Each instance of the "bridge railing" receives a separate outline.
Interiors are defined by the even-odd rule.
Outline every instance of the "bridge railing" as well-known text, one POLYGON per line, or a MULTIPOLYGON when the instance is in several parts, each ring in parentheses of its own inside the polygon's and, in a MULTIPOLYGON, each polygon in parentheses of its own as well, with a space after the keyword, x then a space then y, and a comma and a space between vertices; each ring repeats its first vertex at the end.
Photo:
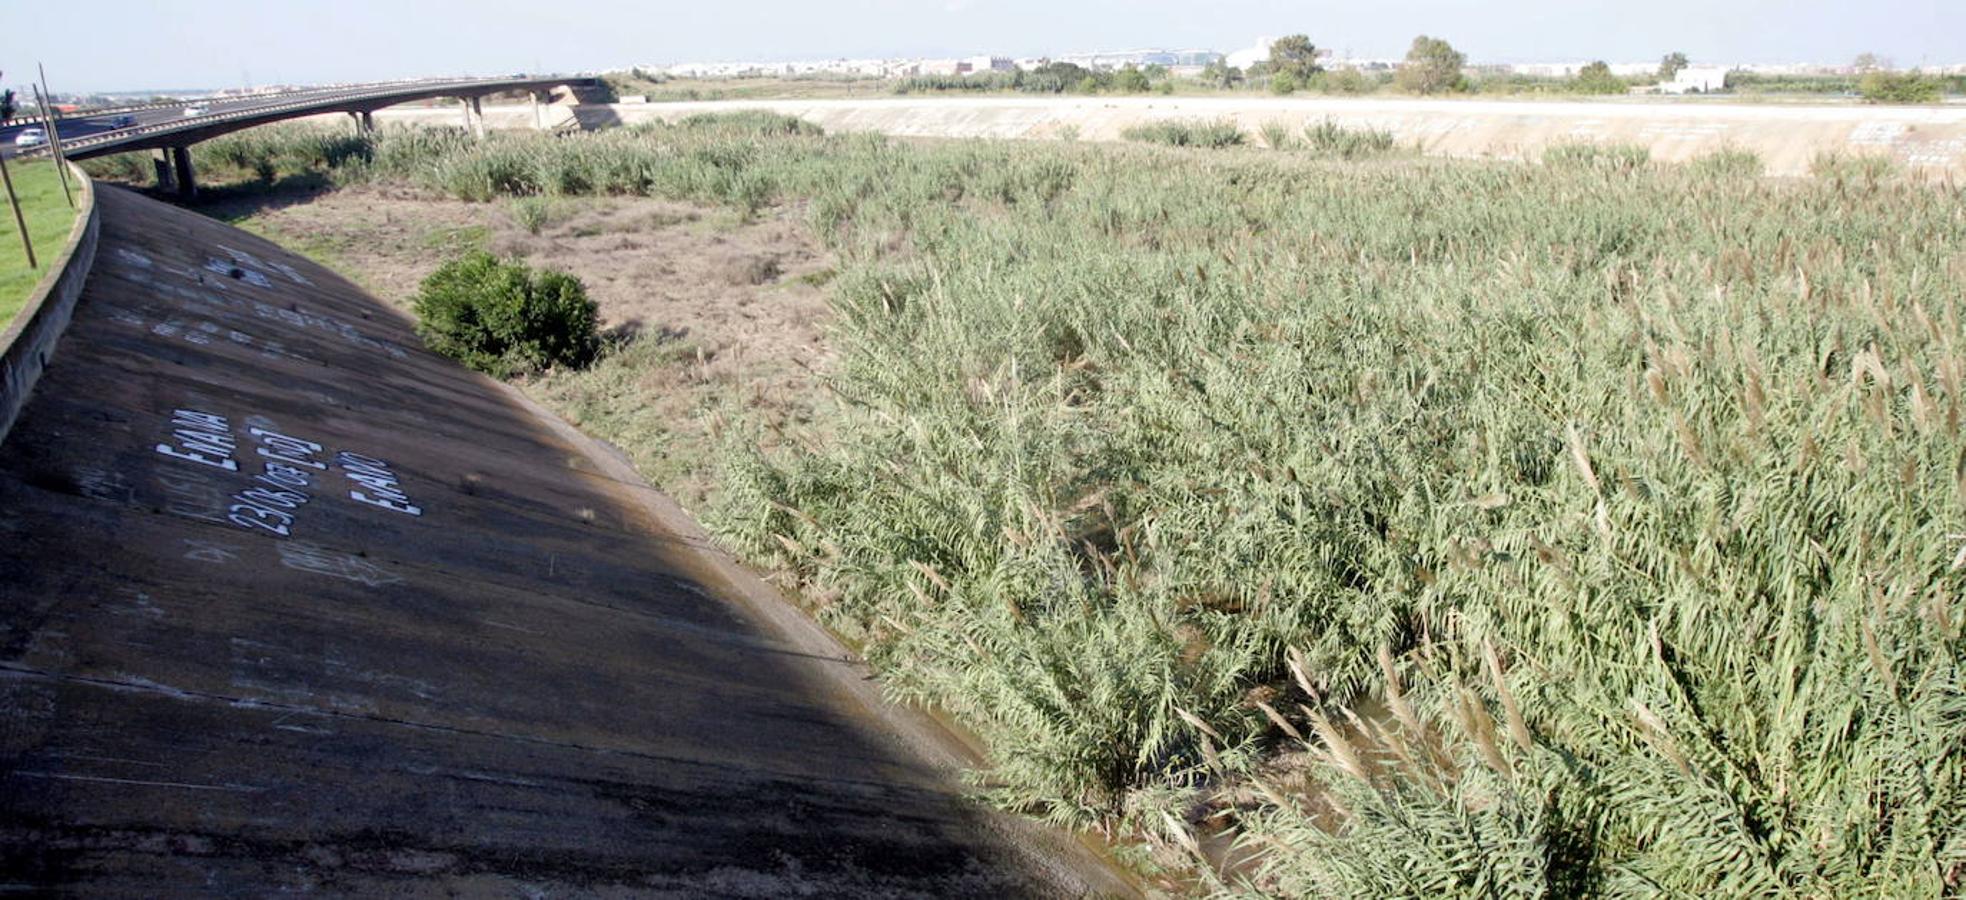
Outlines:
MULTIPOLYGON (((96 118, 109 115, 151 111, 205 102, 229 102, 247 99, 274 98, 338 91, 361 87, 414 83, 417 79, 404 79, 394 81, 374 82, 332 86, 316 86, 257 94, 202 98, 188 97, 142 104, 132 104, 84 109, 68 113, 60 113, 53 117, 57 123, 66 120, 96 118)), ((17 116, 6 123, 7 127, 44 124, 51 118, 43 113, 26 116, 17 116)))

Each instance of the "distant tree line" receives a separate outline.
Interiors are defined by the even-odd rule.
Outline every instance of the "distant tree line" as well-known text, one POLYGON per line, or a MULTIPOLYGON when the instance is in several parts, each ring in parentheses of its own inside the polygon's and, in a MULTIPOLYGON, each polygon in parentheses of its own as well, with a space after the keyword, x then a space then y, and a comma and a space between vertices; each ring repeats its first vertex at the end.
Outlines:
MULTIPOLYGON (((1617 75, 1605 60, 1592 61, 1568 77, 1528 75, 1496 67, 1470 69, 1465 55, 1444 38, 1424 35, 1415 38, 1398 67, 1325 67, 1318 48, 1307 34, 1292 34, 1274 41, 1267 58, 1240 69, 1219 58, 1203 67, 1198 76, 1177 79, 1164 65, 1126 66, 1116 70, 1094 70, 1070 62, 1052 62, 1032 70, 921 76, 903 80, 896 88, 898 93, 1014 91, 1045 94, 1115 94, 1173 93, 1179 81, 1201 90, 1265 90, 1281 96, 1304 91, 1327 94, 1368 94, 1390 89, 1418 95, 1555 93, 1613 96, 1673 79, 1692 64, 1686 53, 1675 51, 1663 55, 1656 70, 1630 76, 1617 75)), ((1966 93, 1966 76, 1939 77, 1891 70, 1888 60, 1865 53, 1856 59, 1856 76, 1770 75, 1734 71, 1727 76, 1724 89, 1777 93, 1812 93, 1859 96, 1877 103, 1931 103, 1946 94, 1966 93)))
POLYGON ((1056 61, 1029 70, 993 71, 961 75, 923 75, 903 79, 895 88, 897 93, 968 92, 995 92, 1012 91, 1041 94, 1088 94, 1105 93, 1142 94, 1151 92, 1172 93, 1173 85, 1169 72, 1165 66, 1155 64, 1142 67, 1130 63, 1116 70, 1090 69, 1070 62, 1056 61))

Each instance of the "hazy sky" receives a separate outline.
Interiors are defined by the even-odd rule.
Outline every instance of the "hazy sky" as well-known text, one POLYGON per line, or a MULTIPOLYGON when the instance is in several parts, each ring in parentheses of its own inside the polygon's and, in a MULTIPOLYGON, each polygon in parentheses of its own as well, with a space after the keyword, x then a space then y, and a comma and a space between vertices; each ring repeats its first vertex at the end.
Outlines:
POLYGON ((1337 0, 1131 0, 692 0, 683 3, 618 0, 341 0, 307 3, 285 0, 87 0, 79 5, 15 0, 0 19, 0 65, 7 85, 19 85, 37 60, 46 63, 56 90, 224 87, 251 83, 345 81, 446 74, 597 70, 632 64, 734 59, 987 54, 1028 55, 1149 46, 1237 50, 1261 35, 1307 32, 1315 43, 1359 56, 1398 56, 1417 32, 1444 36, 1476 61, 1650 60, 1676 49, 1715 62, 1847 61, 1861 51, 1876 51, 1904 65, 1966 63, 1966 0, 1337 0))

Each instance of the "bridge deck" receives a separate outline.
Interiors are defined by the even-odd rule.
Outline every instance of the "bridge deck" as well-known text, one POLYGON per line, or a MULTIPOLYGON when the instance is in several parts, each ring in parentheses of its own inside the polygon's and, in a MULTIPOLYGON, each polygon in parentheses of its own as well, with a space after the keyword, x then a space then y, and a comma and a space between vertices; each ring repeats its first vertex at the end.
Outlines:
POLYGON ((777 895, 799 888, 835 894, 1009 895, 1125 889, 1077 852, 963 803, 939 767, 905 746, 891 719, 865 705, 859 670, 741 600, 690 531, 677 529, 612 462, 493 383, 421 350, 406 320, 330 273, 244 233, 124 191, 104 188, 98 261, 58 355, 0 453, 0 883, 114 894, 323 889, 338 892, 573 890, 777 895))

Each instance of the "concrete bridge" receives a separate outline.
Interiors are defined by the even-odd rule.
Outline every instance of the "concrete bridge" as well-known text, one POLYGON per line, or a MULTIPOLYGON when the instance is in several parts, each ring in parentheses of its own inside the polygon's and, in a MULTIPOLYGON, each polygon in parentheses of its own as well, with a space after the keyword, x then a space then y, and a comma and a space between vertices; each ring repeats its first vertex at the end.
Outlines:
MULTIPOLYGON (((74 119, 56 119, 64 156, 76 160, 127 152, 156 151, 159 185, 172 186, 185 197, 196 195, 196 177, 189 152, 191 145, 240 130, 276 122, 331 113, 348 113, 364 131, 372 129, 375 110, 400 104, 440 98, 460 100, 464 126, 483 136, 482 100, 487 96, 524 92, 536 106, 556 89, 578 92, 599 89, 600 79, 586 76, 522 75, 502 78, 474 78, 402 81, 336 86, 216 101, 204 115, 186 116, 183 111, 199 101, 99 111, 74 119), (136 124, 114 128, 114 119, 126 115, 136 124), (71 132, 71 123, 82 126, 71 132)), ((9 127, 0 137, 10 142, 18 127, 9 127)))

